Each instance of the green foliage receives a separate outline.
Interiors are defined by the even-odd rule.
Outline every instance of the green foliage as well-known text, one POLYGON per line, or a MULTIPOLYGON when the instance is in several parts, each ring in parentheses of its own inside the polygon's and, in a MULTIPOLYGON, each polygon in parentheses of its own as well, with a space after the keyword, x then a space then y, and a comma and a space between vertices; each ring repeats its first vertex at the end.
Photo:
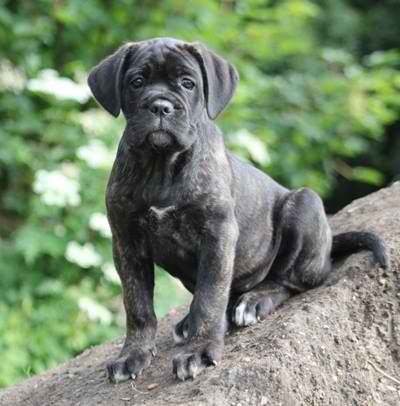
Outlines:
MULTIPOLYGON (((345 161, 359 156, 381 140, 387 127, 398 120, 400 107, 400 50, 395 48, 400 34, 396 18, 396 1, 381 1, 379 7, 357 1, 265 0, 207 1, 153 0, 145 3, 134 0, 111 2, 103 0, 38 1, 0 0, 0 351, 4 360, 0 366, 0 387, 54 365, 86 348, 123 332, 119 283, 112 265, 109 231, 104 216, 104 190, 118 139, 123 127, 123 119, 115 120, 99 109, 90 97, 84 79, 89 68, 125 41, 158 36, 171 36, 193 41, 202 40, 237 65, 242 78, 232 105, 219 120, 231 148, 289 187, 310 186, 326 197, 332 192, 337 173, 351 179, 380 186, 386 180, 379 169, 363 165, 352 167, 345 161)), ((159 315, 188 298, 178 284, 164 273, 157 271, 156 306, 159 315)))

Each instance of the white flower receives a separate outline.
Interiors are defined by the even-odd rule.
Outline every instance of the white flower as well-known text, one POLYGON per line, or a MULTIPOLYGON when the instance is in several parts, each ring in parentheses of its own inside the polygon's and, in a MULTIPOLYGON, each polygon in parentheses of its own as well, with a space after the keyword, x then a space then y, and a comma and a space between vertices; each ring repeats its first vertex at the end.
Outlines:
POLYGON ((33 187, 34 192, 40 195, 42 202, 48 205, 53 206, 64 207, 68 205, 73 206, 77 206, 80 204, 81 200, 79 193, 80 185, 77 179, 78 173, 72 164, 64 164, 60 170, 48 171, 43 169, 36 172, 33 187))
POLYGON ((86 268, 100 266, 102 262, 102 258, 91 243, 87 243, 83 245, 81 245, 75 241, 70 241, 67 245, 65 254, 65 258, 70 262, 76 264, 82 268, 86 268))
POLYGON ((110 311, 105 307, 101 305, 92 299, 87 297, 83 297, 79 299, 78 304, 81 310, 85 312, 91 320, 98 321, 103 324, 108 325, 112 322, 112 315, 110 311))
POLYGON ((96 168, 108 168, 112 165, 113 159, 113 154, 109 151, 104 143, 99 140, 93 139, 86 145, 79 147, 77 151, 77 156, 81 159, 85 161, 89 167, 96 168))
POLYGON ((99 137, 103 136, 119 138, 119 137, 125 126, 125 120, 121 117, 117 120, 113 118, 107 113, 102 109, 98 108, 94 108, 85 111, 73 114, 76 120, 82 127, 85 133, 90 137, 99 137))
POLYGON ((246 150, 249 155, 251 159, 260 164, 264 165, 270 163, 270 157, 264 143, 253 134, 246 129, 242 129, 232 136, 232 140, 231 144, 242 148, 246 150))
POLYGON ((68 162, 63 162, 61 166, 61 172, 66 176, 70 178, 77 179, 79 176, 79 169, 75 164, 68 162))
POLYGON ((10 90, 18 94, 24 87, 26 79, 21 70, 20 70, 15 66, 7 59, 0 59, 0 90, 10 90))
POLYGON ((93 230, 97 231, 102 236, 106 238, 110 238, 112 236, 110 227, 108 221, 107 216, 102 213, 96 212, 91 215, 89 221, 89 227, 93 230))
POLYGON ((109 262, 107 262, 101 267, 104 277, 104 278, 110 282, 120 285, 121 283, 120 278, 113 264, 109 262))
POLYGON ((113 118, 111 118, 109 114, 97 108, 95 109, 90 109, 83 112, 79 113, 78 118, 79 123, 81 124, 85 132, 90 136, 97 135, 101 135, 111 127, 114 123, 112 122, 113 118))
POLYGON ((50 69, 45 69, 40 72, 38 78, 28 80, 27 87, 30 91, 49 94, 59 99, 75 100, 80 103, 84 103, 88 101, 91 96, 89 88, 86 84, 79 84, 68 78, 60 77, 57 71, 50 69))

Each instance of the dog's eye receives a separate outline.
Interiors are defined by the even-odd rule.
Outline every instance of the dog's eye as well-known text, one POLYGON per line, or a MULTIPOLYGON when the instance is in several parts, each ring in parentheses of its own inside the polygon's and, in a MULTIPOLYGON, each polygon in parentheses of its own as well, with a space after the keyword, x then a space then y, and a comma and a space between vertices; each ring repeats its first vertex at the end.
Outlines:
POLYGON ((195 87, 195 83, 191 80, 186 78, 184 78, 181 83, 183 87, 187 88, 185 89, 191 90, 195 87))
POLYGON ((142 77, 137 77, 133 79, 130 83, 134 88, 139 88, 143 86, 144 82, 144 78, 142 77))

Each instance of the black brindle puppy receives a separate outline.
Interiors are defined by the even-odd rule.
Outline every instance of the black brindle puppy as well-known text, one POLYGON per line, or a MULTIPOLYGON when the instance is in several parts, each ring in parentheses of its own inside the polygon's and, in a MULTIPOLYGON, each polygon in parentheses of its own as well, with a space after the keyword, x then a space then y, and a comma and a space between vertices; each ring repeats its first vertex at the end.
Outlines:
POLYGON ((238 326, 247 326, 263 319, 290 296, 322 284, 331 270, 331 257, 336 254, 354 252, 364 248, 372 250, 380 266, 388 266, 383 242, 372 233, 353 232, 332 236, 321 199, 310 189, 288 190, 257 169, 238 158, 225 148, 221 133, 213 121, 232 99, 239 75, 233 66, 200 44, 166 38, 157 39, 124 45, 92 70, 88 81, 95 98, 107 111, 116 116, 122 111, 126 119, 126 127, 121 139, 107 189, 106 203, 113 236, 114 261, 122 282, 127 326, 126 340, 119 357, 108 365, 109 378, 115 382, 137 377, 150 363, 155 354, 156 318, 153 307, 154 263, 158 264, 183 283, 193 295, 189 313, 175 328, 174 337, 184 345, 173 360, 173 372, 178 379, 194 378, 205 367, 217 364, 222 356, 228 322, 238 326))

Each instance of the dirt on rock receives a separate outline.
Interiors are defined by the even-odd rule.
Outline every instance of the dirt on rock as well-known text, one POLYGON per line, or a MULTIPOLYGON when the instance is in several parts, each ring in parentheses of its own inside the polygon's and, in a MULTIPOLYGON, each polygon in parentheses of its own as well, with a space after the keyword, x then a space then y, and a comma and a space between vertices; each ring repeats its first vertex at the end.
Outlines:
POLYGON ((137 380, 115 385, 107 381, 104 364, 117 354, 122 343, 122 339, 90 349, 66 364, 0 392, 0 406, 29 406, 72 405, 76 406, 179 405, 283 405, 357 405, 400 405, 400 182, 390 187, 356 201, 330 219, 335 233, 352 230, 366 230, 378 232, 385 239, 391 259, 391 270, 378 269, 369 252, 358 253, 335 264, 335 271, 326 285, 292 298, 260 324, 233 332, 226 339, 225 357, 218 367, 208 368, 195 381, 177 382, 172 375, 172 359, 177 350, 172 341, 172 325, 180 319, 183 311, 174 311, 161 321, 158 337, 158 353, 151 366, 137 380))

